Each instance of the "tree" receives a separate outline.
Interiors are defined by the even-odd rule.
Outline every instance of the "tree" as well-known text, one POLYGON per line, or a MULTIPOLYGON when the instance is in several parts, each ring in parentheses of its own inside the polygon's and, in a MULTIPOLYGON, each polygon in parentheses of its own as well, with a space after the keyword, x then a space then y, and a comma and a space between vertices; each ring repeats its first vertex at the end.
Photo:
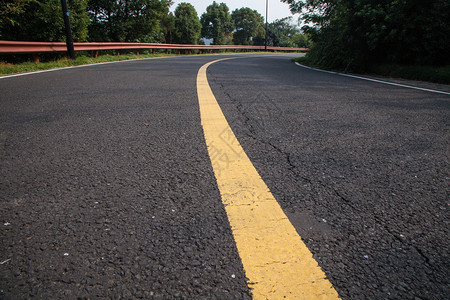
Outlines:
POLYGON ((223 3, 219 4, 214 1, 211 5, 208 6, 206 12, 201 16, 201 20, 202 30, 201 32, 203 37, 209 38, 213 38, 213 44, 218 45, 226 44, 230 34, 233 28, 233 23, 227 5, 223 3))
MULTIPOLYGON (((9 22, 2 22, 0 25, 0 38, 8 40, 39 41, 65 41, 65 30, 60 0, 34 0, 22 5, 14 4, 14 9, 15 13, 9 16, 9 22)), ((87 41, 89 18, 87 12, 87 0, 69 0, 68 3, 72 33, 74 41, 87 41)))
POLYGON ((177 43, 186 44, 198 44, 201 36, 201 28, 202 26, 199 20, 198 15, 195 9, 191 4, 187 3, 180 3, 175 10, 175 17, 176 39, 177 43))
POLYGON ((308 35, 301 32, 297 25, 293 23, 293 17, 285 17, 287 18, 278 19, 269 24, 267 31, 268 45, 272 46, 287 47, 304 47, 309 48, 311 45, 308 35))
POLYGON ((290 4, 291 12, 300 12, 305 23, 309 24, 305 29, 311 36, 315 44, 308 55, 312 61, 319 65, 326 67, 339 69, 346 68, 357 70, 364 70, 366 66, 382 63, 419 64, 446 65, 450 63, 450 9, 450 0, 430 0, 426 1, 412 0, 387 0, 383 1, 371 0, 307 0, 303 1, 293 0, 280 0, 290 4))
POLYGON ((160 26, 169 13, 169 8, 172 4, 172 0, 89 0, 89 13, 91 20, 91 24, 89 28, 90 36, 90 41, 110 41, 133 42, 157 42, 165 40, 164 30, 160 26))
POLYGON ((170 13, 162 19, 161 22, 161 29, 164 35, 164 43, 173 43, 176 38, 175 36, 176 34, 175 21, 175 17, 172 12, 168 12, 170 13))
POLYGON ((18 24, 17 19, 17 17, 25 12, 25 9, 30 3, 36 1, 34 0, 24 0, 20 1, 12 0, 1 0, 0 3, 0 26, 3 24, 9 23, 11 25, 16 25, 18 24))
POLYGON ((260 39, 264 38, 265 34, 264 23, 264 18, 255 10, 248 8, 241 8, 233 11, 231 17, 234 24, 234 28, 233 43, 240 45, 249 45, 253 44, 254 38, 260 39))
POLYGON ((114 37, 117 36, 116 33, 119 29, 116 27, 119 27, 118 16, 119 4, 117 1, 105 0, 89 0, 88 10, 91 21, 89 27, 89 37, 90 41, 114 41, 114 37))
POLYGON ((312 44, 308 35, 300 32, 301 31, 299 31, 292 35, 291 39, 293 46, 294 47, 298 47, 309 48, 313 45, 312 44))
POLYGON ((288 17, 276 20, 268 25, 268 45, 276 46, 281 47, 293 47, 294 45, 292 41, 293 34, 294 35, 300 31, 297 28, 292 22, 292 17, 288 17))

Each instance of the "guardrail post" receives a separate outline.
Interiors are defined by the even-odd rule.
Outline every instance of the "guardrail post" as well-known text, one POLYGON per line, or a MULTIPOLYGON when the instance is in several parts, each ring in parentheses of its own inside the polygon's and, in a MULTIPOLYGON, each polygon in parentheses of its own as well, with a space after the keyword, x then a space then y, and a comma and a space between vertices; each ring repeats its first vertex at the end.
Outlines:
POLYGON ((167 50, 166 48, 165 53, 168 54, 168 49, 167 50))
POLYGON ((40 62, 39 59, 38 53, 32 53, 32 57, 34 62, 39 63, 40 62))
POLYGON ((139 51, 136 51, 136 55, 139 56, 139 51))
POLYGON ((155 50, 153 48, 152 50, 152 54, 154 55, 155 54, 155 50))
POLYGON ((94 58, 98 58, 98 52, 97 51, 93 51, 93 56, 94 58))
POLYGON ((190 51, 189 49, 188 54, 191 55, 191 50, 190 51))
POLYGON ((178 50, 178 55, 180 55, 180 50, 178 50))
POLYGON ((120 56, 120 51, 118 49, 116 52, 117 57, 118 56, 120 56))

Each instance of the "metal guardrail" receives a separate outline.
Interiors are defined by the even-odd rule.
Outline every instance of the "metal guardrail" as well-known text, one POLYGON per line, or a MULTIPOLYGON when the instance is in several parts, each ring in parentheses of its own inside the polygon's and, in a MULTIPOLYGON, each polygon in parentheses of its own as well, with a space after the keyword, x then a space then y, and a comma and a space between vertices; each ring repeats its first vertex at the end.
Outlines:
MULTIPOLYGON (((178 54, 180 54, 181 50, 186 50, 190 54, 192 50, 200 50, 200 54, 204 51, 211 53, 212 51, 219 50, 234 50, 235 52, 238 50, 244 51, 265 50, 264 46, 230 45, 200 45, 178 44, 141 43, 96 42, 73 43, 75 51, 93 51, 93 56, 97 58, 97 51, 110 50, 117 50, 116 54, 120 55, 119 50, 135 50, 138 55, 140 50, 147 49, 153 50, 157 49, 170 50, 178 50, 178 54)), ((0 41, 0 54, 32 54, 34 61, 39 62, 39 53, 50 52, 67 52, 67 47, 65 42, 36 42, 14 41, 0 41)), ((269 46, 268 45, 267 50, 274 51, 308 51, 308 48, 275 47, 269 46)))

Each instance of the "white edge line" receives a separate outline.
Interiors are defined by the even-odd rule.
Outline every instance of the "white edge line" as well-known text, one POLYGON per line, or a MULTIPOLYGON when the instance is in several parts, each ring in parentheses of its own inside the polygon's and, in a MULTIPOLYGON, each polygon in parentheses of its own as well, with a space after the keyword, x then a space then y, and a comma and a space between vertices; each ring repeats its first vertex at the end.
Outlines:
POLYGON ((448 95, 450 95, 450 93, 442 91, 423 88, 408 85, 400 84, 384 81, 369 78, 352 75, 335 72, 324 70, 318 69, 303 65, 297 62, 295 62, 296 65, 305 68, 317 71, 333 74, 338 75, 365 80, 390 85, 401 87, 409 88, 424 91, 438 93, 448 95))

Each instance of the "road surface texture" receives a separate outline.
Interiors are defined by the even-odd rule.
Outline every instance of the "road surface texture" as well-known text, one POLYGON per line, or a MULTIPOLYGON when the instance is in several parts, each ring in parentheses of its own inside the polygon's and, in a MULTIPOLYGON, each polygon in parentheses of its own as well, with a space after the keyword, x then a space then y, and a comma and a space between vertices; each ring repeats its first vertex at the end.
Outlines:
MULTIPOLYGON (((144 60, 99 65, 0 79, 0 217, 1 225, 0 260, 0 299, 120 298, 187 299, 250 299, 251 294, 217 185, 203 134, 196 85, 197 72, 205 63, 228 56, 200 56, 144 60)), ((210 86, 228 122, 246 153, 342 299, 446 299, 449 294, 449 209, 450 96, 378 83, 305 69, 290 62, 291 55, 242 55, 212 64, 207 71, 210 86)))

